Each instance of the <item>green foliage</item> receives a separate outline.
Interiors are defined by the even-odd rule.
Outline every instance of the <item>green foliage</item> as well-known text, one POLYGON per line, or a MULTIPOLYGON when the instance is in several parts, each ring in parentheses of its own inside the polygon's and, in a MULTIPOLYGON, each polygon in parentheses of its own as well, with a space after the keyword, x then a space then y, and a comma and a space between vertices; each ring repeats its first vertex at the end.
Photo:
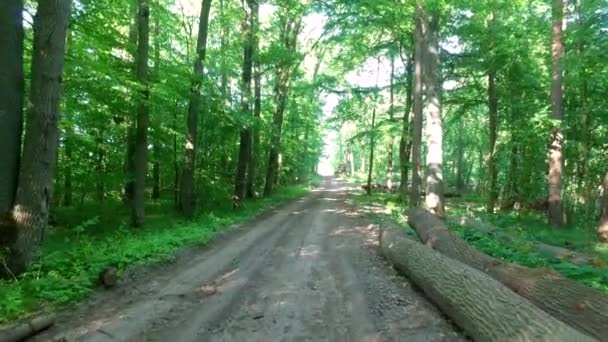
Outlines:
MULTIPOLYGON (((156 206, 145 228, 134 230, 129 228, 126 223, 129 216, 120 203, 105 204, 104 215, 87 219, 76 225, 69 225, 70 219, 65 222, 68 226, 57 228, 46 242, 39 260, 31 267, 29 272, 19 276, 17 280, 0 280, 0 325, 33 312, 74 302, 84 298, 93 292, 98 286, 98 276, 101 270, 109 266, 117 267, 120 274, 133 267, 140 265, 172 260, 179 249, 190 246, 205 245, 218 232, 251 218, 274 205, 302 196, 309 189, 304 186, 294 186, 281 189, 272 197, 246 202, 241 210, 233 210, 229 204, 211 211, 202 212, 192 221, 159 214, 171 210, 169 203, 156 206)), ((98 207, 93 206, 80 210, 80 218, 101 212, 98 207)), ((58 217, 73 217, 74 211, 68 208, 66 213, 58 212, 58 217)))

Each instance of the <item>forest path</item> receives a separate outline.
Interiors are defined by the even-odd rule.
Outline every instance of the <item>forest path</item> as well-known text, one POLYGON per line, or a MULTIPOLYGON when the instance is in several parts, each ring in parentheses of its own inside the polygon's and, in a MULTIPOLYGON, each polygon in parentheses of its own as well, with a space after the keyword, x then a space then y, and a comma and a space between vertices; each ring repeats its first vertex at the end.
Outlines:
POLYGON ((101 293, 59 323, 54 329, 36 338, 41 341, 64 338, 68 341, 355 341, 453 341, 464 340, 448 321, 403 278, 398 276, 378 253, 378 228, 345 202, 352 187, 331 178, 326 178, 318 189, 301 199, 276 209, 212 242, 211 248, 179 257, 175 263, 144 275, 110 292, 101 293))

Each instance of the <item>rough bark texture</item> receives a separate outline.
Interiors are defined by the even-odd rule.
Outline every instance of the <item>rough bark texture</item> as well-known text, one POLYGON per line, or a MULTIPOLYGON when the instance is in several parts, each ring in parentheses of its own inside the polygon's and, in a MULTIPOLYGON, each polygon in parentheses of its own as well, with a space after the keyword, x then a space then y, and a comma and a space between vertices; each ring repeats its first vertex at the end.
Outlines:
POLYGON ((562 61, 564 53, 563 40, 563 0, 553 0, 552 13, 553 26, 552 38, 553 38, 551 51, 552 61, 551 101, 552 119, 557 122, 552 134, 551 141, 549 145, 549 202, 547 214, 549 224, 555 227, 560 227, 564 224, 561 181, 562 175, 563 161, 562 150, 564 142, 564 137, 561 128, 561 122, 563 118, 563 76, 562 61))
POLYGON ((445 256, 411 239, 398 227, 388 226, 383 229, 381 237, 381 249, 384 256, 394 264, 396 268, 410 278, 447 315, 476 341, 593 341, 593 340, 547 314, 526 300, 517 295, 489 276, 469 266, 445 256))
MULTIPOLYGON (((264 196, 269 196, 273 191, 274 186, 277 182, 279 171, 279 159, 283 121, 283 116, 286 108, 291 76, 291 62, 286 60, 281 62, 277 69, 275 92, 275 100, 276 108, 273 117, 273 126, 267 171, 264 192, 264 196)), ((283 15, 280 19, 281 27, 280 42, 287 51, 295 52, 297 45, 297 38, 301 29, 302 19, 301 17, 294 20, 283 15)))
POLYGON ((546 269, 532 269, 498 260, 474 249, 463 240, 451 233, 440 219, 425 210, 415 207, 408 212, 408 223, 416 232, 422 242, 445 255, 473 267, 486 273, 554 317, 600 340, 605 340, 608 335, 608 296, 598 291, 568 279, 554 271, 546 269))
POLYGON ((414 207, 418 206, 420 202, 421 182, 420 168, 421 160, 422 127, 423 123, 423 65, 424 33, 424 28, 422 24, 422 9, 417 5, 416 15, 415 42, 414 71, 414 84, 413 107, 413 116, 412 123, 413 127, 412 134, 412 185, 410 191, 410 198, 409 203, 410 207, 414 207))
POLYGON ((443 135, 442 126, 441 83, 441 73, 439 61, 438 26, 438 16, 428 17, 422 14, 423 25, 427 27, 425 31, 425 52, 426 68, 424 74, 424 82, 426 90, 427 101, 426 122, 427 145, 426 168, 426 198, 425 196, 426 207, 435 214, 441 217, 445 216, 444 190, 443 179, 443 135))
POLYGON ((182 214, 189 217, 193 215, 196 207, 196 198, 195 194, 196 190, 195 177, 197 145, 197 141, 199 108, 201 103, 201 88, 204 75, 204 64, 206 56, 206 51, 208 32, 209 16, 211 8, 211 0, 203 0, 200 15, 197 43, 197 50, 193 73, 194 73, 190 96, 187 120, 187 125, 185 153, 185 161, 180 184, 180 194, 179 207, 182 214))
POLYGON ((259 5, 257 1, 252 1, 252 16, 253 22, 252 26, 254 43, 253 49, 254 71, 254 101, 253 108, 254 124, 252 132, 252 138, 251 155, 249 161, 247 180, 247 197, 252 198, 257 197, 257 190, 256 192, 258 168, 257 158, 259 157, 260 135, 261 100, 261 71, 259 65, 258 52, 259 40, 258 36, 259 24, 259 5))
POLYGON ((145 218, 145 188, 147 172, 148 138, 149 116, 149 98, 148 75, 149 37, 149 24, 150 8, 148 0, 138 0, 138 44, 136 64, 136 78, 141 88, 139 97, 137 101, 137 113, 135 135, 134 166, 134 178, 132 208, 132 224, 135 226, 140 226, 144 224, 145 218))
POLYGON ((602 189, 601 212, 600 225, 599 223, 597 234, 599 242, 608 243, 608 174, 604 177, 602 185, 602 189))
MULTIPOLYGON (((253 20, 253 0, 247 0, 247 2, 243 1, 243 8, 245 12, 242 25, 243 39, 243 56, 242 73, 241 96, 241 115, 248 121, 251 115, 251 89, 254 49, 253 20)), ((252 128, 249 122, 247 122, 241 130, 240 135, 240 143, 235 182, 235 188, 234 195, 239 201, 244 199, 246 195, 247 185, 247 173, 252 151, 252 128)))
POLYGON ((53 190, 53 183, 58 144, 58 127, 62 74, 65 56, 64 51, 71 4, 71 0, 40 0, 34 22, 34 36, 31 78, 30 107, 27 112, 27 125, 25 133, 23 151, 19 173, 19 180, 12 217, 13 222, 8 232, 3 232, 3 236, 9 239, 9 253, 6 264, 11 271, 16 274, 24 271, 30 263, 46 231, 53 190))
POLYGON ((44 315, 32 318, 19 322, 14 325, 0 331, 0 341, 5 342, 15 342, 22 341, 32 336, 41 331, 46 329, 54 324, 56 319, 55 315, 50 314, 48 315, 44 315))
POLYGON ((9 213, 12 207, 17 187, 21 146, 23 100, 24 86, 23 63, 23 32, 22 17, 23 5, 22 0, 1 0, 0 5, 0 125, 0 144, 2 151, 0 155, 0 224, 9 213))
MULTIPOLYGON (((600 264, 601 262, 588 255, 584 254, 561 247, 538 242, 534 242, 531 246, 534 252, 550 258, 564 260, 579 265, 593 265, 600 264)), ((466 217, 448 217, 447 222, 453 224, 469 227, 479 231, 487 233, 499 238, 505 243, 524 243, 513 236, 509 234, 502 229, 491 224, 466 217)))

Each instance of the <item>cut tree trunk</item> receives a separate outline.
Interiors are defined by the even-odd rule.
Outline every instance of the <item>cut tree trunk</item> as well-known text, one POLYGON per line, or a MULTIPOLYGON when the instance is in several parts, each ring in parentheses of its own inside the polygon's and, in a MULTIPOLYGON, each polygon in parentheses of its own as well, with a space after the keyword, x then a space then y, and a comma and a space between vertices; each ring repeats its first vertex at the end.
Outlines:
POLYGON ((447 315, 476 341, 593 341, 593 340, 539 309, 528 301, 514 293, 497 281, 484 273, 460 262, 449 258, 409 238, 399 227, 387 226, 382 230, 380 243, 382 252, 387 259, 393 263, 398 270, 406 275, 447 315))
POLYGON ((25 321, 20 322, 1 331, 0 332, 0 341, 5 342, 13 342, 22 341, 52 326, 55 322, 55 316, 51 314, 47 315, 43 315, 38 317, 31 318, 25 321))
MULTIPOLYGON (((540 242, 533 242, 532 247, 537 253, 545 256, 551 258, 564 260, 579 265, 596 265, 598 262, 593 257, 565 248, 540 242)), ((495 236, 508 243, 513 243, 518 242, 517 238, 509 234, 502 229, 494 225, 467 217, 448 217, 447 222, 451 224, 458 224, 456 225, 471 227, 475 229, 495 236)))
POLYGON ((486 273, 554 317, 584 332, 601 340, 605 340, 608 336, 608 296, 598 291, 568 279, 554 271, 546 269, 533 269, 502 261, 487 255, 475 249, 449 231, 443 221, 429 212, 419 208, 413 208, 408 213, 408 223, 416 232, 422 242, 445 255, 462 262, 486 273))

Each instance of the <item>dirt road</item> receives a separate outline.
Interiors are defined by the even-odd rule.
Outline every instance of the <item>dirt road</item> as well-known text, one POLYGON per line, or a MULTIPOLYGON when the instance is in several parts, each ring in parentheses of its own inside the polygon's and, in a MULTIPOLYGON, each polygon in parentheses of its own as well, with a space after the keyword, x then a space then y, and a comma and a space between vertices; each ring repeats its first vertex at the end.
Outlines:
POLYGON ((80 309, 63 318, 56 328, 35 339, 43 341, 63 338, 68 341, 402 341, 458 341, 463 339, 450 323, 403 278, 395 274, 379 255, 377 249, 377 227, 344 203, 351 189, 344 184, 328 178, 324 180, 322 186, 305 197, 280 208, 230 232, 212 243, 209 249, 183 254, 176 262, 129 281, 116 290, 98 295, 80 309))

